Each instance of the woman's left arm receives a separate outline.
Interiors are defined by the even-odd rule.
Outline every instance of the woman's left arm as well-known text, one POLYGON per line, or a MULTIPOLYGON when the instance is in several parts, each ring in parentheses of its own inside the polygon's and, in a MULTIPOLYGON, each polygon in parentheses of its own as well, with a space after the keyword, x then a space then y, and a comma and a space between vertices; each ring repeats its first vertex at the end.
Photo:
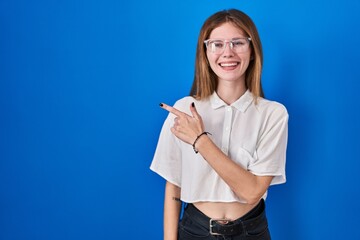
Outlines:
MULTIPOLYGON (((237 164, 222 152, 207 135, 203 134, 196 142, 196 149, 218 174, 229 186, 237 196, 246 200, 248 204, 254 204, 258 202, 267 190, 274 176, 257 176, 237 164)), ((165 104, 161 104, 161 107, 177 116, 174 121, 174 125, 171 129, 172 133, 177 137, 192 146, 195 140, 204 130, 203 122, 200 115, 196 111, 194 104, 190 105, 191 116, 172 107, 165 104)))
POLYGON ((236 163, 223 153, 213 142, 208 136, 203 136, 196 142, 196 149, 218 174, 228 185, 237 196, 246 200, 248 204, 254 204, 258 202, 267 190, 274 176, 258 176, 253 174, 236 163))

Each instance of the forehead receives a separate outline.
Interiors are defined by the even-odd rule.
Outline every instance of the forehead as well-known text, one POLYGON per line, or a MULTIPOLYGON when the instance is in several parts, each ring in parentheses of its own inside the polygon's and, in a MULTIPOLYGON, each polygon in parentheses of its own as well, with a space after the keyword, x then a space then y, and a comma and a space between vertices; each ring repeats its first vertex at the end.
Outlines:
POLYGON ((227 23, 224 23, 212 30, 209 37, 211 38, 230 39, 240 37, 246 37, 246 35, 242 29, 238 27, 234 24, 230 22, 225 22, 227 23))

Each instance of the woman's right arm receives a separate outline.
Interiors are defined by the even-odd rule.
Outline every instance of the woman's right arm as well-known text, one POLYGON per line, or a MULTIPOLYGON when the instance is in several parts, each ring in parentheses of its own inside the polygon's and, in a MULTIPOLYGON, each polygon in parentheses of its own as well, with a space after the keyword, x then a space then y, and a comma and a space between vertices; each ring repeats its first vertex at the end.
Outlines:
POLYGON ((180 214, 181 207, 180 192, 180 188, 177 186, 169 182, 166 182, 165 190, 164 211, 164 240, 177 240, 178 234, 178 225, 180 214))

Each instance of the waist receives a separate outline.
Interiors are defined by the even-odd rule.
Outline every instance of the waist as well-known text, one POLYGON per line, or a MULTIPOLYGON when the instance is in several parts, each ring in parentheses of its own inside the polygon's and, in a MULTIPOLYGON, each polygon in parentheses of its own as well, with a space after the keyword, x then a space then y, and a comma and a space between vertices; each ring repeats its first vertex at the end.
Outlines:
POLYGON ((240 218, 233 220, 222 219, 220 220, 208 217, 198 209, 192 204, 188 204, 185 210, 185 215, 183 216, 189 217, 209 231, 211 233, 217 233, 214 235, 236 235, 240 234, 245 231, 250 231, 254 228, 256 228, 261 225, 262 226, 267 227, 267 221, 265 211, 265 204, 263 198, 253 209, 252 209, 240 218))
POLYGON ((207 216, 211 218, 224 219, 228 219, 232 220, 237 219, 243 216, 254 208, 259 203, 251 205, 238 202, 197 202, 192 204, 203 213, 207 216))

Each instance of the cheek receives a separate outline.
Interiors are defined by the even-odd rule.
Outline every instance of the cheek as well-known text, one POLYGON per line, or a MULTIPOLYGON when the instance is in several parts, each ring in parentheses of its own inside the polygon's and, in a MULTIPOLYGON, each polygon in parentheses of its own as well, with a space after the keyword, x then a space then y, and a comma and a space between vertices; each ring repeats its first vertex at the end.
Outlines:
POLYGON ((216 67, 216 62, 217 58, 213 56, 209 55, 211 56, 207 55, 207 59, 210 66, 214 71, 214 67, 216 67))
POLYGON ((241 61, 243 66, 246 66, 246 69, 252 60, 252 55, 250 54, 242 57, 241 56, 241 61))
POLYGON ((253 55, 251 51, 246 52, 241 54, 239 54, 239 57, 245 61, 250 61, 252 57, 252 55, 253 55))

